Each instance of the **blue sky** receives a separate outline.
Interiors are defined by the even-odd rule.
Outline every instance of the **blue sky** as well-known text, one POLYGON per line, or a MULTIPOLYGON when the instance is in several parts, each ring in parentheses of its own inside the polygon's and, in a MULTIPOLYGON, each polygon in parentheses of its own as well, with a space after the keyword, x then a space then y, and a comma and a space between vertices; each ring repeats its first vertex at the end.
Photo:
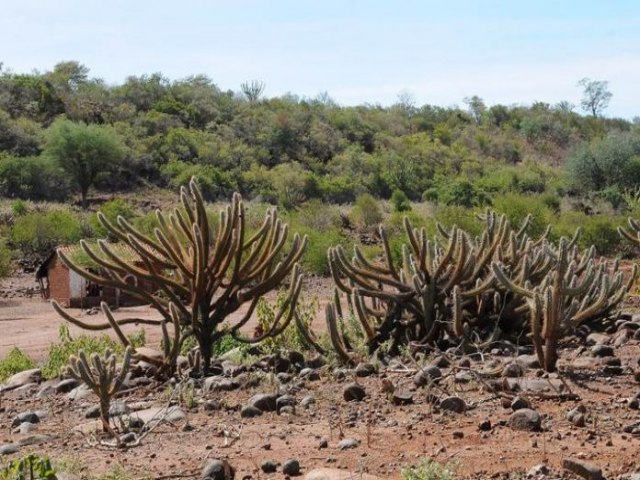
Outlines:
POLYGON ((464 97, 479 95, 489 104, 570 101, 578 106, 582 91, 576 84, 583 77, 608 81, 613 97, 606 115, 630 118, 640 115, 640 0, 451 0, 447 1, 275 0, 181 0, 3 0, 0 18, 0 61, 14 72, 44 71, 63 60, 77 60, 89 67, 92 75, 113 83, 121 83, 127 76, 161 72, 172 80, 204 72, 222 89, 238 90, 241 83, 255 78, 266 82, 266 95, 275 96, 290 92, 311 98, 324 91, 341 104, 379 103, 385 105, 394 103, 402 91, 411 93, 417 104, 462 105, 464 97))

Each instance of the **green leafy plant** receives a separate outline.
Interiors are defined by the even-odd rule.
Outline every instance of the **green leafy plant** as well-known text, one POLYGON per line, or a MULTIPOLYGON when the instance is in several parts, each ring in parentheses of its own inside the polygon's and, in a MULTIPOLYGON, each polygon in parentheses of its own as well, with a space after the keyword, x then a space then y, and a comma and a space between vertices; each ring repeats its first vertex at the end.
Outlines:
POLYGON ((30 454, 21 458, 10 461, 4 468, 0 469, 0 480, 57 480, 56 473, 50 461, 47 457, 42 457, 35 454, 30 454))
POLYGON ((432 459, 425 459, 427 458, 421 460, 419 464, 415 466, 402 469, 401 474, 403 480, 455 480, 455 466, 451 464, 443 465, 432 459))
POLYGON ((0 381, 2 381, 16 373, 34 368, 36 365, 34 361, 17 347, 14 347, 7 355, 4 359, 0 360, 0 381))

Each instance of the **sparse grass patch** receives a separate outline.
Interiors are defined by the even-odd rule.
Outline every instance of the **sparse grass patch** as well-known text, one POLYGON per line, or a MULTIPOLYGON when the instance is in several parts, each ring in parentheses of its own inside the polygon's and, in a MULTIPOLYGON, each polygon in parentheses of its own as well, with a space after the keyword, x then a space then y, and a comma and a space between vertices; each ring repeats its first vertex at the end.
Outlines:
POLYGON ((451 480, 455 479, 455 468, 450 464, 443 465, 432 459, 425 458, 421 460, 418 466, 402 469, 401 474, 403 480, 451 480))
POLYGON ((3 381, 7 378, 19 372, 35 368, 36 365, 34 361, 17 347, 14 347, 4 359, 0 360, 0 381, 3 381))

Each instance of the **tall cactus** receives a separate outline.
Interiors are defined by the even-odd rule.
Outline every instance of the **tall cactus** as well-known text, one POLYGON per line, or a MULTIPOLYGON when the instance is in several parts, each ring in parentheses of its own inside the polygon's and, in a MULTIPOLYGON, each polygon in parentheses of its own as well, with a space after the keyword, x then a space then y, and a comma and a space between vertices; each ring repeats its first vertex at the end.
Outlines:
POLYGON ((625 284, 620 271, 611 277, 604 264, 595 265, 595 249, 590 249, 581 256, 577 256, 567 240, 562 238, 556 251, 547 246, 547 253, 555 260, 555 264, 539 285, 533 286, 529 279, 514 280, 508 276, 503 267, 497 263, 493 263, 493 271, 498 281, 506 288, 516 294, 527 299, 530 313, 531 338, 537 355, 541 364, 546 371, 555 371, 558 358, 557 347, 560 338, 587 320, 604 316, 610 312, 622 299, 631 286, 636 276, 635 268, 630 279, 625 284))
POLYGON ((132 351, 131 347, 127 347, 119 372, 116 364, 117 356, 108 348, 102 358, 94 352, 89 361, 84 351, 80 351, 78 357, 72 355, 69 359, 69 365, 66 371, 69 376, 86 384, 99 398, 100 417, 103 425, 103 431, 113 433, 109 425, 109 414, 110 402, 120 389, 129 369, 132 351))
MULTIPOLYGON (((60 258, 71 269, 87 279, 100 285, 117 288, 148 303, 161 314, 162 320, 142 322, 159 325, 171 324, 178 318, 180 326, 180 337, 173 340, 179 347, 189 335, 194 335, 199 345, 205 372, 210 369, 213 345, 227 333, 244 342, 256 342, 282 332, 292 319, 300 292, 302 275, 297 263, 305 249, 307 239, 295 234, 286 254, 288 226, 280 221, 274 208, 268 211, 261 227, 247 239, 245 223, 245 208, 240 194, 234 194, 231 204, 221 211, 217 225, 211 226, 202 196, 193 178, 187 188, 181 188, 181 206, 167 216, 158 210, 156 214, 159 225, 151 236, 145 235, 120 216, 114 225, 102 214, 98 214, 99 220, 112 237, 131 247, 140 259, 137 263, 122 261, 106 241, 98 241, 99 250, 94 251, 86 242, 81 241, 82 250, 100 267, 99 273, 94 273, 75 264, 60 251, 60 258), (260 297, 284 284, 290 275, 288 294, 272 325, 258 337, 247 339, 239 331, 249 321, 260 297), (235 321, 229 322, 229 316, 244 304, 248 305, 247 312, 235 321), (154 285, 155 291, 143 288, 145 284, 154 285)), ((91 324, 65 315, 66 319, 83 328, 97 330, 110 328, 113 322, 91 324)), ((135 317, 115 321, 118 326, 141 321, 135 317)))

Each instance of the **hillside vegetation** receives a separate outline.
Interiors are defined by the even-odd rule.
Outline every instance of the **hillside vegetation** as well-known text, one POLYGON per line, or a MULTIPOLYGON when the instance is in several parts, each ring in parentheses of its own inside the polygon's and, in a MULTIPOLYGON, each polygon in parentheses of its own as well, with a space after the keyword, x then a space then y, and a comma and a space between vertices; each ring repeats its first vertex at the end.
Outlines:
POLYGON ((584 245, 594 243, 602 254, 617 253, 620 242, 614 231, 626 215, 640 213, 636 188, 640 180, 640 125, 636 122, 577 113, 571 104, 496 105, 489 107, 478 97, 465 98, 465 107, 418 106, 405 96, 390 108, 377 105, 339 106, 326 94, 304 99, 291 94, 276 98, 263 98, 261 82, 244 83, 238 92, 220 90, 211 79, 201 74, 172 82, 159 73, 127 78, 121 85, 109 85, 90 76, 88 68, 72 61, 59 63, 52 71, 23 74, 0 71, 0 197, 5 197, 0 214, 0 243, 24 256, 39 257, 57 244, 105 234, 91 215, 82 213, 77 206, 96 210, 95 198, 124 196, 101 206, 109 216, 123 215, 151 227, 154 222, 144 209, 152 206, 140 192, 182 186, 193 176, 197 177, 207 201, 228 200, 235 190, 247 199, 282 206, 296 230, 319 238, 318 259, 306 258, 312 272, 326 273, 322 248, 351 239, 344 227, 366 228, 382 220, 400 226, 399 212, 410 212, 417 222, 429 224, 435 217, 446 224, 458 223, 473 231, 472 211, 490 206, 518 222, 528 213, 534 214, 533 228, 543 230, 547 223, 554 224, 553 236, 569 234, 578 226, 584 226, 584 245), (355 204, 355 208, 337 209, 327 204, 355 204))

